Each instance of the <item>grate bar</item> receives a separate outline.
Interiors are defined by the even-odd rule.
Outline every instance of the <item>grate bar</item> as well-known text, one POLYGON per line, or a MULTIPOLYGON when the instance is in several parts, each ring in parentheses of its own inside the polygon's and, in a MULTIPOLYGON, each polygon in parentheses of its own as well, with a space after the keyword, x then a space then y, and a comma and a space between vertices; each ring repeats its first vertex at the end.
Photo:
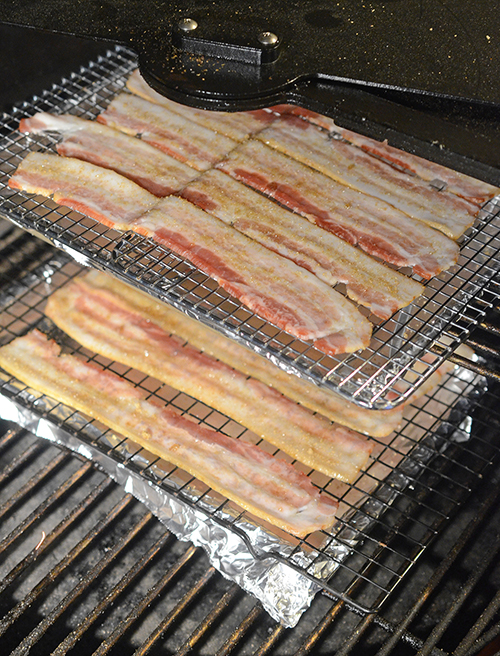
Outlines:
POLYGON ((487 553, 472 574, 451 603, 448 610, 441 621, 433 630, 420 651, 418 656, 427 656, 447 629, 449 624, 460 609, 483 574, 500 551, 500 537, 494 547, 487 553))
POLYGON ((7 536, 0 543, 0 552, 11 546, 15 540, 19 538, 25 530, 41 519, 45 512, 65 495, 67 491, 92 469, 92 463, 86 462, 75 472, 54 492, 48 497, 33 511, 7 536))
MULTIPOLYGON (((176 656, 185 656, 207 632, 213 625, 216 620, 220 617, 222 613, 228 609, 229 605, 237 595, 241 593, 241 589, 235 584, 233 584, 217 603, 211 611, 199 625, 189 638, 176 653, 176 656)), ((277 626, 282 629, 281 625, 277 626)))
POLYGON ((7 465, 0 474, 0 484, 7 480, 9 478, 32 458, 37 454, 43 451, 45 446, 42 442, 38 442, 33 443, 7 465))
POLYGON ((85 548, 89 546, 93 540, 127 508, 134 500, 131 494, 127 494, 121 499, 95 527, 90 531, 86 535, 33 589, 28 594, 28 595, 7 613, 0 621, 0 637, 11 625, 38 597, 43 592, 47 589, 50 584, 54 582, 85 548))
POLYGON ((158 553, 168 542, 172 540, 172 534, 167 532, 162 535, 134 565, 111 591, 94 608, 90 614, 86 615, 85 619, 81 622, 77 629, 69 634, 52 653, 52 656, 62 656, 68 652, 76 644, 104 610, 112 604, 125 589, 134 579, 158 553))
POLYGON ((94 652, 92 656, 103 656, 110 650, 148 607, 165 586, 182 570, 198 552, 197 548, 190 546, 165 574, 149 591, 123 621, 115 629, 108 638, 103 641, 98 649, 94 652))
POLYGON ((13 441, 19 439, 22 435, 27 434, 27 431, 23 428, 16 426, 5 431, 5 432, 0 439, 0 449, 3 449, 9 445, 13 441))
POLYGON ((50 461, 44 468, 39 470, 18 490, 13 494, 10 497, 7 501, 3 503, 0 509, 0 519, 6 514, 18 503, 29 494, 33 492, 35 487, 54 472, 60 465, 70 460, 70 456, 66 453, 60 452, 57 456, 50 461))
POLYGON ((449 570, 451 566, 457 559, 473 537, 480 529, 489 511, 498 499, 498 491, 493 489, 485 500, 482 506, 482 512, 475 515, 461 534, 459 538, 447 555, 435 571, 426 586, 422 591, 419 597, 414 603, 411 609, 400 623, 398 627, 391 631, 391 636, 377 654, 377 656, 386 656, 392 652, 397 646, 399 641, 417 615, 424 604, 449 570))
POLYGON ((23 640, 13 652, 11 656, 22 656, 33 647, 63 613, 90 585, 99 575, 140 532, 152 519, 152 515, 148 513, 141 518, 141 520, 119 540, 95 566, 91 568, 87 574, 59 604, 49 613, 44 618, 23 640))
POLYGON ((479 637, 481 632, 494 618, 500 607, 500 590, 484 611, 466 636, 453 653, 453 656, 467 656, 474 653, 483 646, 489 643, 500 634, 500 621, 494 626, 480 639, 479 637))
POLYGON ((260 617, 263 611, 261 607, 256 605, 251 610, 228 639, 217 652, 215 656, 226 656, 232 652, 237 646, 240 641, 251 627, 260 617))
POLYGON ((139 649, 134 652, 134 656, 146 656, 157 641, 161 638, 163 634, 175 621, 179 616, 204 588, 217 572, 214 567, 209 567, 202 576, 190 589, 172 610, 163 620, 151 634, 139 649))
POLYGON ((89 506, 102 494, 110 488, 113 483, 111 480, 106 478, 87 495, 78 505, 74 507, 71 513, 64 518, 41 542, 4 577, 0 586, 0 592, 7 588, 20 574, 26 570, 33 561, 37 558, 76 521, 89 506))

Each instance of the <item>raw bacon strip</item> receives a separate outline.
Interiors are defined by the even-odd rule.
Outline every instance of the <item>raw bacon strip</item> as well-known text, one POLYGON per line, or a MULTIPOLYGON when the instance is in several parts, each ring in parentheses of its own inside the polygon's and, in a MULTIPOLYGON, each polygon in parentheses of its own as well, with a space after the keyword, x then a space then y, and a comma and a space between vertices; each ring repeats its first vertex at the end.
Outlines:
POLYGON ((54 293, 49 299, 45 312, 59 327, 85 347, 109 358, 141 371, 197 399, 230 417, 297 460, 330 476, 351 483, 366 464, 372 447, 365 438, 342 426, 333 424, 319 415, 315 415, 260 381, 250 378, 177 338, 170 335, 152 320, 145 319, 124 299, 106 290, 100 290, 85 283, 85 279, 79 279, 54 293))
POLYGON ((53 196, 54 201, 83 213, 110 227, 122 230, 131 229, 135 220, 156 203, 158 198, 128 179, 114 172, 86 162, 71 158, 63 158, 56 155, 32 152, 27 155, 9 181, 9 187, 16 189, 20 189, 30 193, 53 196))
POLYGON ((127 88, 133 93, 149 101, 163 106, 174 112, 182 115, 194 122, 237 141, 242 141, 260 130, 275 119, 277 115, 266 109, 232 113, 197 109, 179 104, 154 91, 145 81, 137 68, 131 75, 127 82, 127 88))
POLYGON ((189 342, 193 346, 209 354, 248 376, 255 378, 274 388, 291 399, 336 422, 375 437, 386 436, 396 429, 402 421, 402 406, 387 410, 372 410, 361 407, 345 399, 331 390, 314 384, 306 380, 287 373, 265 358, 230 339, 200 322, 136 289, 106 274, 93 269, 84 278, 86 286, 110 293, 122 303, 126 302, 134 312, 139 313, 144 319, 154 322, 166 332, 174 334, 189 342))
POLYGON ((247 510, 283 529, 300 536, 332 525, 337 503, 325 495, 321 495, 306 476, 284 461, 273 457, 252 444, 230 438, 198 424, 147 398, 147 394, 108 370, 101 370, 97 366, 70 355, 60 355, 60 348, 37 330, 13 341, 0 349, 0 365, 9 372, 31 387, 98 420, 158 456, 185 470, 247 510))
POLYGON ((115 98, 104 112, 97 117, 97 121, 130 134, 136 135, 140 134, 143 140, 162 150, 178 160, 198 170, 206 170, 232 150, 237 142, 191 121, 183 116, 164 107, 150 102, 132 94, 122 93, 115 98))
POLYGON ((286 115, 261 132, 257 137, 265 143, 321 172, 342 184, 389 203, 411 217, 443 232, 453 239, 458 239, 472 224, 478 208, 474 205, 447 192, 438 192, 416 178, 399 171, 378 159, 349 144, 337 139, 332 139, 329 133, 299 118, 286 115))
POLYGON ((276 254, 182 198, 170 196, 162 200, 152 209, 135 222, 134 230, 163 244, 189 260, 260 316, 300 339, 311 339, 328 338, 328 345, 331 353, 350 352, 367 346, 371 333, 371 324, 352 303, 311 274, 292 262, 276 254))
POLYGON ((57 145, 58 153, 65 156, 80 159, 105 168, 111 169, 132 180, 156 196, 162 197, 177 191, 198 174, 195 170, 171 157, 139 139, 135 138, 96 122, 82 119, 68 114, 57 115, 41 112, 30 118, 21 120, 19 130, 24 133, 42 134, 55 131, 63 136, 63 141, 57 145))
POLYGON ((182 196, 268 248, 296 262, 330 285, 341 282, 346 284, 348 297, 368 307, 379 317, 387 319, 399 309, 409 304, 425 290, 421 284, 385 266, 334 235, 319 228, 300 216, 291 212, 219 171, 212 170, 205 173, 184 188, 182 196))
POLYGON ((339 126, 330 118, 300 107, 289 105, 281 105, 270 108, 273 112, 282 115, 292 115, 297 116, 329 131, 340 135, 347 141, 361 148, 365 151, 411 173, 428 182, 438 180, 446 183, 446 190, 476 205, 481 205, 500 192, 499 188, 445 166, 440 165, 389 145, 387 141, 381 142, 339 126))
POLYGON ((345 139, 367 152, 383 159, 417 176, 423 180, 430 182, 436 180, 446 183, 446 191, 461 197, 468 201, 477 205, 481 205, 496 195, 500 193, 500 189, 489 184, 444 166, 435 163, 391 146, 386 141, 380 142, 335 125, 332 128, 345 139))
POLYGON ((279 327, 302 339, 322 339, 322 348, 329 354, 350 352, 366 347, 370 340, 372 325, 349 301, 312 275, 288 260, 272 252, 182 199, 171 197, 159 200, 154 196, 120 175, 85 162, 56 156, 30 152, 9 182, 12 187, 46 195, 53 194, 56 201, 83 212, 116 229, 129 229, 153 238, 189 259, 250 308, 279 327), (157 205, 157 210, 144 213, 149 207, 157 205))
POLYGON ((358 245, 366 252, 392 264, 412 267, 415 272, 427 279, 452 266, 457 260, 459 249, 456 243, 440 232, 412 219, 386 202, 368 196, 341 184, 256 140, 250 140, 239 146, 222 162, 216 166, 241 181, 271 197, 349 243, 358 245))

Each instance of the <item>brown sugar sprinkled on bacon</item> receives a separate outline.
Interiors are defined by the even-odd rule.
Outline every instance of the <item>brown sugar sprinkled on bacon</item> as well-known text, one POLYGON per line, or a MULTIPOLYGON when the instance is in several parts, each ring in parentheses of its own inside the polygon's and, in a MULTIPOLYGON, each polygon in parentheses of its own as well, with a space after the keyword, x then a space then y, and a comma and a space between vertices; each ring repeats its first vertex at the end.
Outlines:
POLYGON ((30 118, 21 120, 19 130, 24 133, 39 134, 55 132, 63 136, 63 141, 57 145, 57 152, 64 156, 80 159, 105 168, 111 169, 132 180, 156 196, 163 197, 181 189, 185 184, 197 176, 198 172, 141 140, 96 122, 82 119, 68 114, 56 115, 40 112, 30 118))
POLYGON ((231 438, 198 424, 147 398, 147 393, 110 371, 102 369, 75 356, 60 354, 60 348, 36 330, 0 348, 0 365, 29 386, 100 421, 113 430, 131 439, 154 454, 185 470, 242 507, 276 526, 299 536, 304 536, 313 531, 330 527, 334 520, 337 503, 325 494, 320 494, 307 477, 285 461, 268 454, 252 444, 231 438))
POLYGON ((151 319, 146 319, 125 299, 107 290, 88 285, 83 277, 51 294, 45 312, 59 327, 84 346, 104 356, 139 370, 203 402, 230 417, 294 458, 332 477, 351 482, 367 462, 372 447, 365 438, 343 426, 335 424, 295 403, 261 381, 251 378, 171 335, 151 319))
POLYGON ((324 229, 351 243, 357 245, 368 253, 392 264, 412 267, 415 272, 427 279, 452 266, 457 260, 459 248, 457 244, 442 233, 410 217, 387 203, 359 192, 337 182, 259 141, 251 140, 239 146, 222 162, 217 167, 303 216, 324 229))
POLYGON ((350 301, 314 276, 287 259, 276 254, 185 200, 177 197, 169 197, 162 200, 150 211, 142 216, 134 225, 135 230, 162 243, 189 260, 260 316, 299 339, 314 340, 336 334, 342 339, 342 347, 331 344, 331 352, 351 352, 367 346, 371 335, 372 325, 350 301))
POLYGON ((410 304, 424 289, 421 284, 386 266, 332 234, 316 226, 303 217, 293 213, 220 171, 212 170, 203 174, 183 189, 182 196, 265 246, 294 261, 331 285, 341 282, 346 284, 348 296, 368 308, 379 317, 387 319, 399 309, 410 304))

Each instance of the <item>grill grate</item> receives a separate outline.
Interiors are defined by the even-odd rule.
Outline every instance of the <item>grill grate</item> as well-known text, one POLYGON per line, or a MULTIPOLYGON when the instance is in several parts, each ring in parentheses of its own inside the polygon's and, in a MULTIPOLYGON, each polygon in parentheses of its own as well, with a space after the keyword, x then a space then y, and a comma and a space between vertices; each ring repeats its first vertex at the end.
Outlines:
MULTIPOLYGON (((294 550, 287 557, 278 551, 273 552, 274 557, 319 583, 325 594, 342 599, 362 613, 375 611, 406 577, 409 571, 485 474, 498 459, 500 434, 486 436, 480 408, 475 412, 473 422, 461 405, 481 404, 485 380, 467 374, 466 381, 451 377, 430 397, 408 411, 403 428, 384 440, 375 440, 375 454, 370 466, 351 487, 328 480, 314 472, 308 472, 315 483, 340 499, 339 521, 330 532, 319 532, 301 540, 293 540, 294 550), (310 564, 298 565, 292 556, 313 550, 318 555, 310 564), (317 566, 326 562, 338 568, 326 582, 317 566)), ((250 517, 222 498, 196 486, 192 478, 158 461, 135 447, 124 448, 123 441, 77 413, 28 390, 9 376, 0 372, 0 393, 19 407, 76 437, 78 445, 87 446, 111 459, 115 466, 126 465, 127 469, 235 533, 245 537, 250 517)), ((61 339, 67 348, 114 370, 195 419, 241 439, 253 439, 240 426, 192 399, 130 370, 102 360, 63 337, 44 316, 43 309, 49 295, 83 270, 69 255, 46 247, 38 267, 23 275, 11 273, 0 294, 0 344, 36 326, 61 339)))
MULTIPOLYGON (((22 429, 0 425, 0 469, 2 476, 0 503, 2 534, 15 532, 17 526, 24 525, 8 549, 1 543, 0 634, 4 654, 97 654, 145 654, 252 655, 332 654, 356 656, 418 654, 472 656, 499 636, 500 538, 499 471, 498 467, 461 509, 454 521, 422 558, 390 601, 378 612, 362 617, 342 602, 319 595, 294 630, 287 630, 271 620, 254 601, 212 569, 202 551, 179 542, 133 498, 77 457, 38 440, 22 429), (35 514, 36 522, 26 526, 25 517, 35 514), (45 501, 51 494, 59 497, 52 505, 45 501), (15 504, 8 502, 16 494, 15 504)), ((500 417, 494 412, 488 425, 500 429, 500 417)))
POLYGON ((309 344, 292 338, 256 317, 223 291, 211 280, 173 253, 137 235, 110 230, 92 220, 57 205, 46 199, 13 192, 6 185, 9 176, 30 149, 54 149, 55 141, 49 137, 21 136, 16 131, 19 120, 38 111, 72 112, 87 118, 94 118, 123 86, 136 61, 129 51, 118 48, 31 102, 23 105, 4 118, 0 131, 5 136, 0 146, 0 194, 3 214, 24 228, 34 231, 71 253, 77 260, 105 269, 271 358, 287 370, 332 388, 368 407, 385 408, 408 398, 427 377, 469 337, 471 331, 484 320, 491 307, 490 283, 499 268, 500 226, 498 199, 491 202, 479 213, 476 224, 463 240, 458 266, 428 282, 424 296, 383 324, 374 317, 376 326, 370 347, 361 353, 335 358, 327 357, 309 344))

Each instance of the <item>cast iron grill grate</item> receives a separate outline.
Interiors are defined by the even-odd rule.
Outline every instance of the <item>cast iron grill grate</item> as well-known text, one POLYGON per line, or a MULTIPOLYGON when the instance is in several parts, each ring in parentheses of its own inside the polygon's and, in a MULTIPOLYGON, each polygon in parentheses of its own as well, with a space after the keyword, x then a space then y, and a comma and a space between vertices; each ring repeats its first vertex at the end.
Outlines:
POLYGON ((15 109, 3 119, 0 130, 3 136, 0 146, 0 185, 1 213, 22 227, 38 234, 71 253, 77 260, 104 269, 193 316, 272 359, 279 365, 317 383, 331 387, 359 404, 380 409, 402 402, 448 357, 470 336, 470 332, 485 319, 492 306, 491 280, 499 271, 500 223, 498 200, 493 200, 480 211, 475 225, 463 239, 458 266, 426 283, 425 295, 384 323, 377 320, 371 345, 361 353, 335 358, 327 357, 308 343, 293 339, 287 334, 264 322, 220 289, 213 281, 175 254, 135 234, 117 232, 43 198, 17 193, 7 187, 8 178, 30 149, 54 150, 55 139, 23 136, 16 131, 20 119, 37 111, 70 112, 93 119, 124 86, 127 77, 137 64, 134 57, 127 49, 117 48, 43 94, 15 109))

